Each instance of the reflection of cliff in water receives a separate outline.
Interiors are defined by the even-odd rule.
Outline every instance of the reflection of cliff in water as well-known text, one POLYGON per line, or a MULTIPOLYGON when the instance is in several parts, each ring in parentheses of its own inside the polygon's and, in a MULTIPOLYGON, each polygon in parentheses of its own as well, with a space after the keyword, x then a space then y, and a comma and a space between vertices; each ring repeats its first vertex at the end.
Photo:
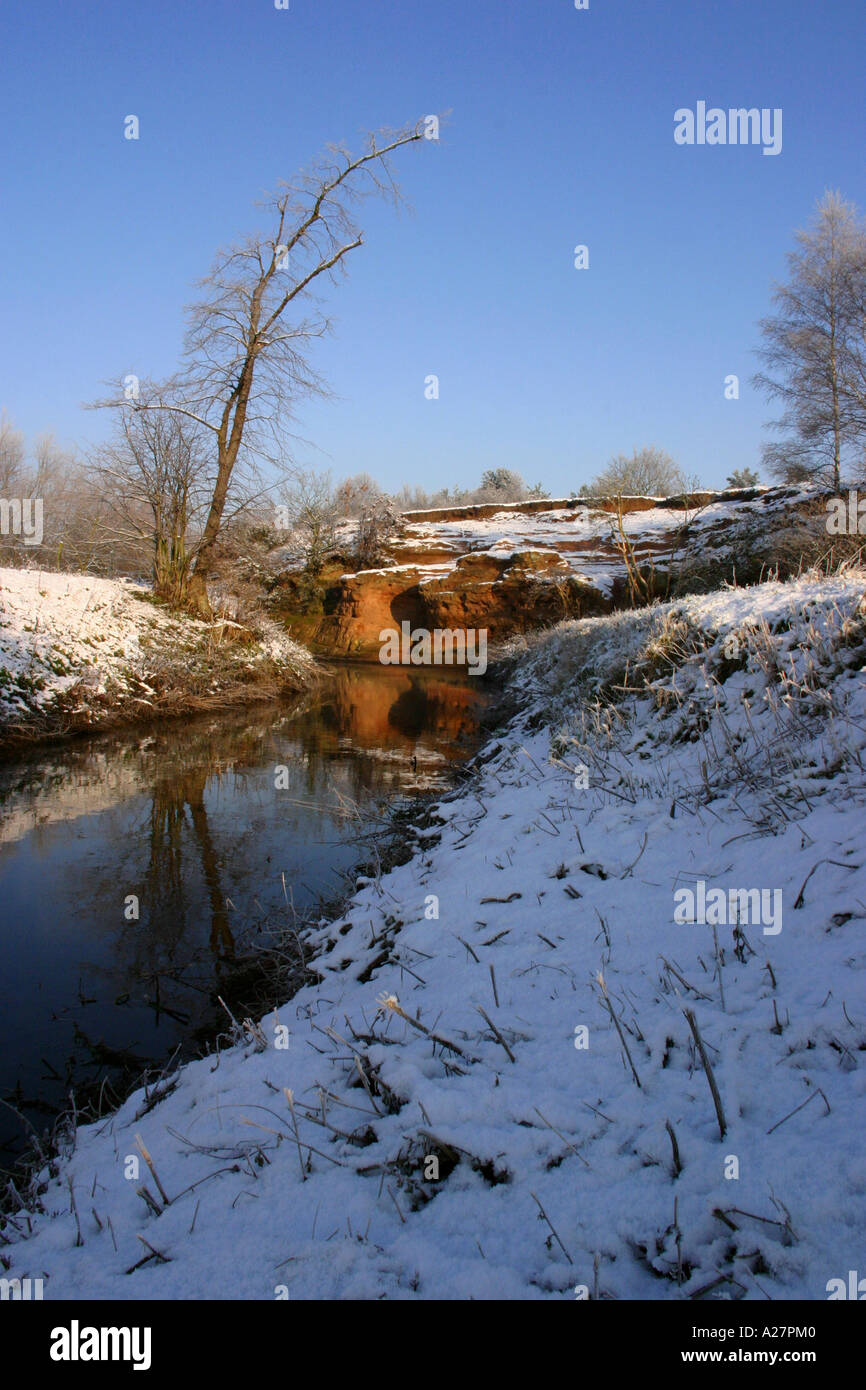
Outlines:
POLYGON ((334 681, 309 732, 302 717, 299 732, 306 750, 321 747, 329 732, 338 730, 344 742, 348 741, 360 750, 404 750, 410 759, 419 744, 448 763, 461 761, 469 755, 481 712, 489 698, 480 682, 458 671, 451 675, 441 667, 434 672, 410 667, 372 667, 360 665, 337 668, 334 681))
POLYGON ((365 773, 359 764, 357 788, 367 790, 381 779, 384 769, 372 770, 380 760, 394 764, 387 776, 406 792, 428 783, 414 775, 413 756, 421 767, 443 769, 471 754, 478 719, 489 698, 479 680, 454 671, 365 665, 337 667, 325 692, 292 705, 277 704, 174 723, 77 739, 69 744, 35 751, 17 763, 0 764, 0 846, 34 833, 42 837, 52 823, 105 812, 144 792, 169 801, 185 776, 206 774, 205 789, 213 777, 240 777, 267 759, 305 766, 308 792, 315 793, 327 786, 328 764, 336 755, 368 754, 374 761, 365 773))
MULTIPOLYGON (((300 791, 337 832, 346 829, 341 797, 363 802, 386 791, 409 791, 427 785, 430 770, 440 771, 469 756, 485 696, 479 688, 468 686, 465 677, 435 679, 425 672, 345 667, 337 670, 325 696, 262 728, 248 722, 226 741, 226 730, 217 726, 197 733, 176 752, 174 768, 151 787, 149 857, 142 897, 169 928, 172 948, 182 939, 188 916, 188 888, 192 873, 203 883, 208 898, 211 950, 219 956, 232 956, 234 945, 220 869, 226 847, 217 843, 208 812, 208 794, 220 786, 234 798, 263 761, 289 769, 288 806, 300 791)), ((247 832, 239 826, 235 848, 243 848, 247 832)), ((162 935, 161 948, 170 945, 162 935)))

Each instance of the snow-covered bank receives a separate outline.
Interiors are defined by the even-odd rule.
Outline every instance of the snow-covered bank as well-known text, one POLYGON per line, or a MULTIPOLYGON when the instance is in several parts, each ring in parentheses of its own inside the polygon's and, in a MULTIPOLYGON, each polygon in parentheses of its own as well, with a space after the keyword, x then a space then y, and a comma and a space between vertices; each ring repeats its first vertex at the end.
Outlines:
POLYGON ((80 574, 5 568, 0 569, 0 741, 71 731, 216 704, 278 688, 301 689, 312 682, 314 665, 307 651, 287 638, 277 625, 264 619, 259 637, 229 622, 206 623, 170 615, 152 603, 148 589, 128 581, 102 579, 80 574))
MULTIPOLYGON (((429 521, 422 512, 410 513, 400 538, 390 543, 395 559, 412 564, 413 556, 421 556, 420 570, 427 582, 452 571, 457 557, 471 553, 503 559, 527 550, 558 553, 573 573, 609 597, 625 576, 623 545, 615 515, 614 498, 552 504, 550 511, 539 508, 529 515, 508 507, 481 517, 458 516, 429 521)), ((744 551, 766 545, 768 570, 779 561, 779 545, 786 532, 797 532, 801 550, 810 511, 822 530, 826 517, 824 492, 816 487, 790 486, 694 495, 693 505, 672 507, 667 499, 623 498, 622 532, 641 564, 651 561, 662 570, 710 562, 721 574, 732 555, 743 565, 744 551)), ((347 528, 342 531, 348 545, 347 528)))
POLYGON ((574 1298, 574 1291, 615 1298, 827 1298, 827 1282, 864 1266, 866 1187, 861 1134, 866 1085, 864 750, 866 743, 866 574, 848 576, 760 586, 564 625, 534 641, 515 677, 525 708, 482 754, 475 779, 438 806, 434 825, 419 827, 415 857, 378 880, 363 881, 343 920, 322 927, 305 945, 321 978, 259 1024, 239 1025, 237 1045, 189 1066, 106 1121, 78 1130, 74 1151, 44 1183, 40 1212, 8 1222, 0 1255, 8 1277, 44 1277, 46 1298, 574 1298), (718 896, 717 923, 682 920, 680 892, 718 896))

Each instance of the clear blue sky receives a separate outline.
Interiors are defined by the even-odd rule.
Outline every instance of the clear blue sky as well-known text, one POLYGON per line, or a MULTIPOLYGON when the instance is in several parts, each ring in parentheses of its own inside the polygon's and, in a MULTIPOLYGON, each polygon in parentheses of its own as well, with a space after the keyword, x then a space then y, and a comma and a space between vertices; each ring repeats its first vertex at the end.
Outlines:
POLYGON ((575 489, 615 452, 655 442, 709 484, 721 484, 731 467, 756 464, 769 407, 750 387, 757 327, 794 236, 827 186, 864 207, 864 91, 866 11, 862 0, 591 0, 588 12, 565 0, 294 0, 281 12, 268 0, 1 0, 0 403, 29 436, 46 429, 81 447, 105 434, 108 420, 80 409, 109 377, 128 372, 159 377, 177 365, 185 306, 217 247, 256 226, 255 198, 306 163, 329 141, 358 142, 364 131, 450 110, 440 142, 409 147, 398 162, 411 216, 371 203, 363 213, 367 244, 353 259, 348 280, 327 295, 337 332, 316 347, 315 360, 339 399, 301 407, 299 458, 342 475, 367 469, 385 486, 473 484, 488 466, 509 466, 560 494, 575 489), (674 111, 703 101, 721 107, 783 108, 783 151, 775 158, 752 146, 680 147, 673 140, 674 111), (741 399, 724 400, 724 377, 739 374, 741 399), (140 117, 140 140, 122 138, 127 114, 140 117), (590 246, 589 270, 573 268, 577 243, 590 246), (440 377, 440 400, 424 399, 424 378, 440 377))

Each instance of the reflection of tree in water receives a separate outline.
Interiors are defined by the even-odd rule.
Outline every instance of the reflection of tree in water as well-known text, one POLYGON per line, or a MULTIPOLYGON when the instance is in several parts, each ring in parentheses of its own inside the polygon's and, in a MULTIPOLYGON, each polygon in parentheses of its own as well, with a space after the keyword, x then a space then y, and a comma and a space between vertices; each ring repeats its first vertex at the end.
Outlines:
POLYGON ((216 856, 205 811, 203 795, 207 778, 206 773, 194 800, 187 793, 187 803, 190 808, 194 832, 199 847, 203 872, 207 886, 211 908, 211 926, 209 944, 214 953, 234 957, 235 945, 228 921, 226 902, 221 889, 216 856))
POLYGON ((148 948, 157 944, 172 956, 186 929, 186 899, 184 890, 183 855, 184 805, 177 797, 175 782, 166 780, 154 786, 150 805, 148 847, 149 852, 142 896, 146 919, 159 941, 148 943, 148 948))
POLYGON ((196 956, 202 908, 197 890, 191 881, 196 864, 200 869, 210 906, 209 947, 217 958, 234 958, 235 946, 219 870, 219 858, 204 801, 209 784, 230 772, 236 781, 244 781, 243 764, 256 765, 261 758, 263 730, 247 718, 240 727, 238 721, 188 725, 179 739, 177 725, 165 725, 148 744, 141 772, 151 777, 150 804, 142 834, 147 856, 141 889, 142 927, 134 927, 134 958, 129 962, 138 978, 146 978, 164 964, 185 969, 190 960, 177 958, 186 937, 191 960, 196 956))
POLYGON ((445 764, 464 758, 463 734, 474 731, 484 696, 479 683, 458 674, 371 667, 339 670, 332 684, 296 703, 273 704, 76 740, 65 749, 30 753, 0 775, 0 803, 15 821, 9 838, 45 877, 45 895, 38 908, 75 947, 74 970, 58 966, 69 979, 62 1006, 42 1046, 59 1080, 45 1083, 45 1094, 124 1066, 124 1049, 160 1051, 208 1023, 214 986, 224 997, 254 959, 246 944, 260 924, 249 905, 261 894, 263 921, 282 911, 280 873, 286 867, 293 905, 332 890, 339 870, 357 860, 379 804, 420 785, 436 784, 445 764), (291 769, 285 801, 275 789, 274 769, 284 763, 291 769), (140 898, 141 921, 124 920, 124 899, 132 893, 140 898), (411 767, 414 754, 433 771, 422 784, 411 767))
MULTIPOLYGON (((245 783, 260 777, 262 769, 289 761, 323 807, 332 800, 329 770, 338 745, 330 738, 320 754, 300 757, 297 751, 297 729, 291 716, 275 719, 273 710, 229 717, 204 729, 191 728, 182 743, 170 742, 161 761, 161 775, 153 782, 146 828, 147 862, 142 889, 143 914, 149 926, 137 941, 138 970, 146 975, 160 959, 175 962, 182 939, 192 933, 191 949, 195 953, 202 906, 192 877, 199 868, 209 903, 209 947, 218 960, 234 960, 236 947, 220 872, 220 853, 214 838, 206 803, 207 790, 229 778, 231 792, 240 792, 243 805, 245 783), (291 730, 293 749, 286 749, 285 726, 291 730)), ((229 848, 243 856, 244 833, 252 833, 252 826, 243 811, 229 848)))
POLYGON ((234 942, 229 925, 225 897, 221 888, 217 858, 204 801, 205 789, 215 769, 206 764, 182 770, 181 774, 157 783, 153 790, 150 814, 149 858, 145 884, 146 902, 151 905, 150 918, 158 928, 162 944, 172 953, 185 933, 187 921, 184 869, 184 833, 187 823, 187 810, 210 903, 211 921, 209 944, 214 953, 234 956, 234 942))
POLYGON ((365 813, 394 792, 413 787, 413 755, 422 748, 447 762, 465 757, 462 736, 475 730, 479 708, 486 700, 477 682, 457 674, 359 665, 338 670, 322 694, 294 705, 266 706, 107 736, 72 745, 67 756, 80 787, 81 811, 87 811, 92 790, 119 784, 119 803, 105 811, 108 843, 119 849, 98 867, 80 864, 75 896, 90 903, 90 916, 114 936, 119 880, 125 894, 136 892, 141 901, 142 922, 126 924, 115 946, 121 954, 121 977, 146 979, 162 968, 183 970, 199 956, 203 915, 209 916, 208 939, 213 955, 231 958, 236 950, 220 869, 221 853, 251 864, 255 862, 255 819, 249 816, 243 786, 247 778, 257 784, 265 805, 274 785, 270 770, 285 762, 291 769, 289 800, 313 803, 322 825, 321 840, 351 838, 350 822, 340 811, 345 797, 365 813), (238 802, 238 817, 227 845, 217 845, 205 802, 209 789, 227 781, 238 802), (150 800, 142 826, 131 825, 124 809, 126 797, 146 791, 150 800), (130 880, 123 846, 131 844, 133 858, 146 857, 137 883, 130 880))

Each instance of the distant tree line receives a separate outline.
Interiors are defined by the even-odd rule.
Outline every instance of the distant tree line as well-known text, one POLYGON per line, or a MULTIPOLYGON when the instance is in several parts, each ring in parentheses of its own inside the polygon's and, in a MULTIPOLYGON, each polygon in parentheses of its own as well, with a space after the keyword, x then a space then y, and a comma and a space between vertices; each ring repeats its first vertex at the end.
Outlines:
POLYGON ((519 473, 507 468, 501 467, 483 471, 479 485, 473 488, 445 487, 429 493, 421 486, 404 484, 394 496, 395 504, 403 511, 430 509, 493 502, 517 502, 532 499, 543 499, 550 496, 540 483, 529 486, 519 473))
POLYGON ((99 516, 102 500, 97 483, 86 463, 74 453, 59 446, 51 434, 41 434, 30 445, 4 412, 0 416, 0 500, 4 505, 0 535, 0 564, 13 564, 28 560, 69 569, 88 569, 105 562, 107 553, 99 516), (22 525, 21 508, 32 519, 35 502, 39 503, 39 530, 22 525))

